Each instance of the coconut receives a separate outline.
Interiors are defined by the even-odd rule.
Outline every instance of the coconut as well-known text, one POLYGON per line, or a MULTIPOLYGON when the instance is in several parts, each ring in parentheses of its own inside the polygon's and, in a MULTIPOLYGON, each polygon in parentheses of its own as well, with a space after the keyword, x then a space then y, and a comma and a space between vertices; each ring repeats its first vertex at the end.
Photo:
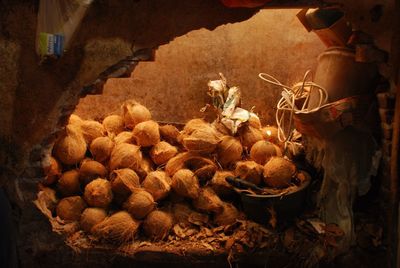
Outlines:
POLYGON ((114 142, 108 137, 99 137, 95 139, 94 139, 90 145, 90 151, 94 159, 99 162, 104 162, 109 159, 109 158, 114 147, 114 142))
POLYGON ((210 182, 210 186, 219 197, 224 198, 228 198, 234 194, 235 193, 232 186, 226 181, 226 177, 230 176, 234 177, 234 176, 233 172, 229 171, 216 171, 213 177, 210 182))
POLYGON ((178 194, 184 197, 188 197, 189 198, 194 199, 198 198, 199 194, 199 190, 200 188, 198 180, 194 173, 190 170, 186 169, 181 169, 174 174, 172 178, 172 182, 171 186, 174 191, 178 194))
POLYGON ((194 212, 187 203, 177 203, 172 206, 172 211, 174 219, 174 222, 181 224, 185 226, 191 225, 190 224, 188 220, 191 214, 194 212))
POLYGON ((142 189, 136 189, 129 197, 122 206, 135 218, 138 219, 142 219, 146 217, 149 213, 155 209, 156 204, 152 195, 148 192, 142 189))
POLYGON ((62 137, 57 140, 54 146, 53 151, 53 155, 59 160, 63 163, 67 165, 73 165, 78 163, 85 157, 86 149, 86 143, 84 138, 78 127, 73 125, 67 125, 66 130, 62 137))
POLYGON ((113 194, 111 188, 111 184, 108 180, 100 178, 99 178, 92 181, 87 185, 86 186, 84 192, 84 198, 85 200, 90 206, 103 208, 107 208, 111 202, 113 198, 113 194))
POLYGON ((242 179, 250 182, 256 185, 260 184, 262 179, 263 167, 257 163, 253 161, 240 161, 236 163, 236 167, 234 172, 236 176, 240 177, 242 179))
POLYGON ((178 152, 177 147, 173 146, 167 142, 163 141, 161 141, 151 148, 150 152, 150 156, 154 163, 158 165, 164 164, 165 163, 170 159, 175 156, 178 152))
POLYGON ((163 171, 151 171, 146 177, 142 183, 143 188, 147 190, 150 194, 151 193, 155 201, 161 200, 162 199, 166 197, 170 191, 171 187, 171 179, 168 175, 168 174, 163 171))
POLYGON ((75 114, 71 114, 68 121, 68 124, 76 125, 79 126, 83 121, 79 116, 75 114))
POLYGON ((190 120, 186 123, 182 132, 182 134, 186 135, 190 135, 195 131, 199 129, 208 128, 210 127, 210 124, 202 119, 200 118, 195 118, 197 119, 192 119, 190 120))
POLYGON ((231 135, 231 131, 223 124, 219 121, 215 120, 211 125, 217 132, 221 134, 221 136, 228 135, 228 136, 231 135))
POLYGON ((105 136, 106 131, 105 130, 102 124, 96 121, 92 120, 85 120, 80 124, 80 128, 87 144, 89 145, 96 138, 105 136))
POLYGON ((251 147, 250 154, 251 159, 258 163, 259 164, 263 165, 273 156, 282 156, 282 153, 279 147, 268 141, 262 140, 257 142, 251 147))
POLYGON ((249 125, 257 129, 261 129, 262 126, 261 125, 260 119, 255 113, 249 112, 250 116, 248 120, 249 125))
POLYGON ((142 159, 142 154, 140 150, 140 147, 132 144, 124 143, 120 143, 115 146, 111 154, 109 164, 110 170, 113 170, 123 168, 130 168, 134 170, 138 169, 140 166, 142 159))
POLYGON ((76 195, 80 192, 80 188, 79 173, 77 170, 71 170, 64 172, 58 181, 57 186, 58 191, 64 196, 69 196, 76 195))
POLYGON ((173 225, 173 217, 168 213, 163 211, 157 210, 152 212, 146 217, 146 218, 143 224, 143 229, 146 235, 152 239, 155 240, 162 240, 168 237, 168 235, 173 225))
POLYGON ((140 223, 132 218, 128 212, 124 211, 120 211, 108 217, 101 222, 92 227, 92 233, 96 236, 107 240, 112 242, 123 243, 133 240, 140 226, 140 223))
POLYGON ((61 166, 58 162, 54 157, 50 156, 50 157, 46 159, 48 161, 43 161, 43 168, 45 176, 45 179, 41 182, 45 185, 50 185, 56 182, 61 174, 61 166))
POLYGON ((140 187, 140 181, 139 177, 136 173, 136 172, 128 168, 123 169, 114 170, 110 175, 111 185, 112 189, 116 199, 117 203, 120 203, 124 201, 135 189, 140 187))
POLYGON ((290 161, 282 157, 273 157, 264 165, 264 182, 268 185, 272 187, 279 188, 283 188, 289 186, 293 177, 296 175, 296 166, 290 161))
POLYGON ((160 136, 161 134, 162 139, 166 141, 171 144, 178 144, 178 137, 180 136, 180 132, 179 131, 175 126, 167 124, 168 125, 159 126, 160 136))
POLYGON ((264 139, 275 144, 279 144, 278 133, 278 128, 274 126, 267 126, 261 129, 264 139))
POLYGON ((137 144, 141 146, 146 147, 155 145, 160 142, 160 136, 158 123, 154 121, 150 120, 148 121, 142 122, 136 125, 132 132, 137 144))
POLYGON ((173 176, 177 171, 185 167, 185 161, 191 157, 192 155, 191 153, 185 152, 184 153, 180 153, 175 156, 168 161, 165 167, 165 171, 169 176, 173 176))
POLYGON ((138 124, 145 121, 151 120, 151 114, 149 110, 144 106, 134 101, 128 101, 123 104, 122 109, 123 107, 123 117, 124 123, 126 128, 132 129, 138 124))
POLYGON ((241 160, 242 156, 243 148, 239 140, 231 136, 224 136, 221 138, 221 142, 217 145, 217 151, 216 149, 218 161, 222 166, 227 166, 237 161, 241 160))
POLYGON ((79 170, 80 177, 80 181, 85 185, 92 181, 92 180, 97 178, 100 177, 105 177, 107 174, 107 169, 100 163, 96 161, 88 159, 84 159, 86 160, 83 160, 79 170))
POLYGON ((248 149, 249 150, 257 141, 262 140, 263 140, 263 136, 261 130, 253 127, 251 126, 243 126, 243 127, 239 129, 239 137, 242 145, 248 149))
POLYGON ((139 168, 138 168, 135 170, 139 176, 140 177, 140 181, 142 182, 148 174, 154 170, 152 161, 148 158, 144 156, 140 164, 139 168))
POLYGON ((120 133, 114 138, 114 142, 115 144, 126 143, 134 143, 134 137, 132 132, 128 131, 124 131, 120 133))
POLYGON ((83 230, 89 233, 91 233, 92 227, 101 222, 107 217, 107 213, 104 209, 100 208, 86 208, 81 215, 80 220, 80 225, 83 230))
POLYGON ((224 202, 222 211, 214 216, 214 221, 217 225, 222 226, 226 225, 230 225, 236 222, 240 215, 238 209, 237 211, 236 207, 229 203, 225 203, 224 202))
POLYGON ((200 190, 199 196, 198 198, 193 200, 193 204, 195 208, 201 211, 208 212, 212 212, 219 213, 222 211, 223 207, 223 203, 220 199, 216 194, 213 189, 209 187, 205 187, 200 190))
POLYGON ((182 143, 186 150, 193 152, 204 153, 212 153, 216 148, 220 140, 215 130, 212 127, 208 126, 194 130, 190 135, 183 137, 182 143))
POLYGON ((83 199, 79 196, 72 196, 61 199, 56 208, 56 210, 57 216, 63 220, 70 221, 78 221, 80 218, 82 212, 86 207, 86 205, 83 199))
POLYGON ((124 131, 124 122, 122 117, 118 115, 110 115, 106 117, 103 120, 102 124, 108 135, 117 135, 122 132, 124 131))

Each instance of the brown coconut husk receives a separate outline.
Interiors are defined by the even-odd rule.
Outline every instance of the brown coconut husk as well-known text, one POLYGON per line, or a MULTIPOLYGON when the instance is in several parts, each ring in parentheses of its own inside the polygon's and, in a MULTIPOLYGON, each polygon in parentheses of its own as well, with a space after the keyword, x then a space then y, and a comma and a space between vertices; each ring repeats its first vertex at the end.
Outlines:
POLYGON ((150 152, 150 156, 153 162, 158 165, 164 164, 178 153, 178 149, 167 142, 163 141, 161 141, 151 148, 150 152))
POLYGON ((224 202, 222 211, 214 216, 214 223, 218 225, 218 226, 222 226, 234 224, 240 217, 240 214, 236 207, 229 203, 225 203, 224 202))
POLYGON ((185 136, 182 141, 182 145, 186 148, 185 149, 191 152, 202 153, 202 154, 211 153, 215 150, 220 140, 220 139, 215 130, 209 126, 205 128, 200 128, 195 130, 189 135, 185 136))
POLYGON ((252 183, 256 185, 260 184, 262 180, 263 166, 258 164, 254 161, 240 161, 236 163, 234 174, 242 179, 252 183))
POLYGON ((71 124, 79 126, 83 121, 83 119, 77 115, 75 114, 71 114, 68 121, 68 124, 71 124))
POLYGON ((108 180, 100 178, 99 178, 92 181, 88 184, 86 186, 84 192, 84 198, 87 203, 91 206, 94 207, 107 208, 110 204, 111 203, 113 198, 113 194, 111 188, 111 184, 108 180))
POLYGON ((182 134, 186 135, 190 135, 195 131, 199 129, 205 128, 209 128, 210 126, 210 124, 202 119, 200 118, 196 118, 188 121, 185 125, 182 131, 182 134))
POLYGON ((176 203, 172 206, 171 210, 173 214, 174 222, 178 223, 183 226, 189 226, 190 224, 189 220, 188 220, 191 214, 194 212, 187 203, 182 203, 176 203))
POLYGON ((124 123, 126 128, 132 129, 138 124, 145 121, 151 120, 152 117, 150 111, 144 106, 134 101, 127 101, 122 105, 123 113, 123 117, 124 123))
POLYGON ((140 188, 140 179, 136 172, 128 168, 121 169, 115 170, 110 174, 110 178, 112 190, 115 196, 116 203, 121 203, 127 199, 136 188, 140 188))
POLYGON ((56 212, 58 217, 63 220, 68 221, 78 221, 80 218, 82 211, 86 208, 86 204, 83 199, 79 196, 72 196, 61 199, 56 208, 56 212))
POLYGON ((100 208, 86 208, 82 213, 80 219, 80 225, 82 229, 86 232, 91 233, 92 228, 97 224, 101 222, 107 217, 107 213, 104 209, 100 208))
POLYGON ((115 136, 124 131, 125 127, 124 128, 124 123, 123 118, 119 115, 110 115, 106 117, 103 120, 102 124, 108 135, 113 136, 115 136))
POLYGON ((92 227, 92 233, 96 236, 104 239, 108 241, 117 243, 121 244, 133 240, 140 226, 140 224, 137 220, 133 219, 129 213, 125 211, 119 211, 108 217, 101 222, 92 227))
POLYGON ((115 146, 111 154, 109 164, 110 170, 112 170, 124 168, 130 168, 134 170, 139 169, 141 164, 142 158, 142 154, 140 150, 140 147, 132 144, 124 143, 120 143, 115 146))
POLYGON ((168 124, 167 125, 159 126, 159 130, 160 132, 161 138, 171 144, 175 144, 175 145, 179 143, 178 140, 179 135, 180 137, 180 132, 175 126, 168 124))
POLYGON ((291 183, 292 179, 296 174, 297 170, 295 165, 290 161, 282 157, 273 157, 264 165, 264 182, 269 186, 276 188, 283 188, 288 187, 291 183))
POLYGON ((81 165, 79 169, 80 179, 81 183, 84 185, 88 184, 88 183, 97 178, 100 177, 104 178, 107 174, 107 170, 104 166, 104 165, 96 161, 88 159, 84 159, 86 160, 83 160, 81 165))
POLYGON ((53 155, 64 164, 69 165, 73 165, 78 163, 85 157, 87 146, 84 138, 80 130, 77 126, 71 125, 67 125, 65 132, 56 142, 53 149, 53 155))
POLYGON ((150 120, 148 121, 142 122, 136 125, 132 132, 134 137, 137 144, 141 146, 146 147, 155 145, 160 142, 160 136, 158 123, 154 121, 150 120))
POLYGON ((153 164, 153 163, 149 158, 145 157, 143 157, 141 162, 139 168, 135 170, 138 175, 139 175, 141 183, 144 180, 145 178, 150 172, 154 171, 153 164))
POLYGON ((195 174, 198 178, 200 183, 203 185, 212 178, 217 170, 217 166, 214 164, 208 164, 194 171, 195 174))
POLYGON ((210 213, 212 212, 216 213, 220 213, 222 211, 223 207, 223 203, 220 198, 219 198, 211 187, 205 187, 201 189, 201 190, 198 198, 193 200, 193 205, 196 209, 201 211, 210 213))
POLYGON ((115 144, 126 143, 132 144, 135 143, 135 140, 132 132, 130 131, 124 131, 120 133, 114 138, 114 142, 115 144))
POLYGON ((155 201, 157 201, 162 199, 166 197, 169 193, 171 189, 171 185, 172 181, 171 179, 166 172, 162 171, 153 171, 148 174, 142 183, 142 187, 147 191, 152 194, 153 197, 155 201))
POLYGON ((185 169, 181 169, 174 174, 172 178, 172 182, 171 186, 174 191, 179 195, 193 199, 194 199, 198 198, 199 194, 200 188, 198 180, 196 176, 191 170, 185 169))
POLYGON ((256 114, 252 113, 250 113, 250 116, 248 120, 248 124, 252 127, 256 128, 257 129, 261 129, 262 127, 260 119, 256 114))
POLYGON ((261 131, 262 131, 262 136, 263 134, 264 139, 275 144, 279 144, 280 143, 278 137, 278 128, 274 126, 265 126, 267 127, 263 127, 261 131))
POLYGON ((45 177, 43 181, 41 182, 45 185, 50 185, 56 182, 59 178, 62 172, 61 170, 61 166, 58 162, 54 157, 50 156, 50 157, 45 160, 47 161, 43 161, 43 164, 42 164, 45 177))
POLYGON ((101 137, 105 136, 106 132, 102 124, 96 121, 92 120, 85 120, 80 124, 80 128, 82 132, 84 138, 87 144, 90 145, 93 140, 99 137, 101 137))
POLYGON ((250 154, 251 159, 261 165, 265 165, 271 157, 276 156, 282 156, 282 153, 280 148, 276 145, 270 142, 263 140, 257 142, 251 147, 250 154))
POLYGON ((221 136, 228 136, 232 135, 231 131, 223 125, 220 121, 216 120, 210 125, 219 133, 220 133, 221 136))
POLYGON ((214 175, 209 184, 209 185, 219 197, 224 198, 224 199, 232 197, 235 193, 235 192, 232 186, 226 181, 226 177, 230 176, 234 177, 234 176, 233 172, 229 171, 216 171, 214 175))
POLYGON ((162 240, 168 237, 168 235, 173 225, 173 218, 171 214, 163 211, 158 210, 154 210, 156 211, 151 212, 146 218, 143 223, 143 229, 146 235, 153 240, 162 240))
POLYGON ((263 136, 261 130, 248 125, 244 125, 244 126, 240 128, 238 132, 239 134, 239 138, 242 145, 249 150, 250 150, 253 145, 258 141, 263 140, 263 136))
POLYGON ((70 196, 79 194, 81 191, 80 186, 80 182, 79 178, 80 176, 78 170, 73 169, 75 170, 70 170, 63 173, 57 183, 57 188, 60 193, 64 196, 70 196))
POLYGON ((137 189, 133 191, 133 192, 125 202, 123 206, 132 216, 133 217, 137 219, 142 219, 146 217, 149 213, 155 209, 156 204, 152 195, 148 192, 142 189, 137 189))
POLYGON ((94 139, 90 145, 90 151, 92 155, 95 160, 102 163, 106 162, 109 158, 114 147, 114 142, 108 137, 99 137, 95 139, 94 139))
POLYGON ((226 167, 240 160, 241 160, 242 156, 243 148, 239 140, 231 136, 223 136, 220 142, 217 146, 217 151, 216 149, 218 161, 222 166, 226 167))
POLYGON ((184 153, 180 153, 175 156, 168 161, 165 167, 165 171, 168 175, 172 177, 178 170, 185 168, 185 161, 189 159, 194 156, 192 153, 186 152, 182 152, 184 153))

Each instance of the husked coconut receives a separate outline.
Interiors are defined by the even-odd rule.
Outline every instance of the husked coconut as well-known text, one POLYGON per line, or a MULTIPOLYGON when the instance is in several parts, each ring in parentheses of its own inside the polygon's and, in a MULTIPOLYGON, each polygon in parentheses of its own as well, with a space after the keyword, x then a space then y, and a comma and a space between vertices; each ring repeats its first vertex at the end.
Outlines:
POLYGON ((170 159, 175 156, 178 152, 177 147, 173 146, 167 142, 163 141, 162 141, 154 145, 150 151, 150 156, 153 162, 158 165, 165 164, 170 159))
POLYGON ((105 177, 107 174, 107 169, 100 163, 96 161, 88 159, 85 159, 82 163, 79 169, 80 179, 81 183, 85 185, 92 181, 93 180, 99 177, 105 177))
POLYGON ((225 125, 220 122, 216 120, 210 125, 217 131, 217 132, 221 134, 221 136, 227 136, 231 135, 231 131, 227 128, 226 129, 225 125))
POLYGON ((217 146, 217 151, 216 149, 218 161, 221 165, 225 167, 238 161, 241 160, 242 156, 243 148, 239 140, 231 136, 223 136, 220 142, 217 146))
POLYGON ((178 144, 178 137, 180 136, 180 132, 175 126, 167 124, 168 125, 159 126, 159 130, 160 132, 161 138, 171 144, 178 144))
POLYGON ((57 188, 60 193, 64 196, 70 196, 79 194, 80 190, 80 186, 79 173, 78 171, 74 169, 75 170, 70 170, 63 173, 57 183, 57 188))
POLYGON ((185 167, 185 161, 189 159, 192 155, 191 153, 187 152, 182 152, 184 153, 179 153, 168 161, 165 167, 165 171, 169 176, 173 176, 177 171, 185 167))
POLYGON ((151 160, 147 157, 143 157, 139 167, 135 170, 138 175, 139 175, 141 183, 144 180, 145 178, 150 172, 154 171, 153 166, 153 164, 151 160))
POLYGON ((263 136, 261 130, 250 126, 248 126, 246 125, 239 129, 239 137, 242 145, 249 150, 257 141, 263 140, 263 136))
POLYGON ((234 174, 242 179, 250 182, 256 185, 258 185, 262 182, 263 167, 264 166, 260 165, 254 161, 240 161, 236 163, 236 167, 234 173, 234 174))
POLYGON ((86 150, 87 148, 85 140, 80 130, 77 126, 71 125, 67 125, 66 130, 62 137, 59 138, 56 142, 53 149, 53 155, 64 164, 69 165, 73 165, 79 163, 85 156, 86 150))
POLYGON ((102 238, 111 242, 120 243, 125 243, 129 241, 133 240, 140 226, 139 222, 131 217, 130 214, 125 211, 119 211, 106 218, 101 222, 92 227, 92 232, 96 237, 102 238))
POLYGON ((56 208, 56 212, 58 217, 63 220, 68 221, 78 221, 80 218, 82 212, 86 207, 86 205, 83 199, 79 196, 72 196, 61 199, 56 208))
POLYGON ((120 132, 114 139, 114 143, 117 144, 123 143, 127 143, 131 144, 134 143, 134 137, 132 132, 130 131, 122 131, 124 132, 120 132))
POLYGON ((44 173, 45 175, 45 179, 41 182, 45 185, 50 185, 56 182, 61 174, 61 166, 58 162, 54 157, 50 156, 50 157, 45 160, 47 161, 43 161, 43 165, 42 163, 44 173))
POLYGON ((102 123, 104 128, 108 134, 109 135, 117 135, 123 131, 124 131, 124 122, 123 118, 119 115, 110 115, 104 118, 102 123))
POLYGON ((200 118, 196 118, 190 120, 186 123, 182 132, 182 134, 186 135, 190 135, 195 131, 199 129, 209 128, 210 126, 210 124, 202 119, 200 118))
POLYGON ((93 140, 91 144, 90 145, 90 151, 94 159, 99 162, 104 162, 108 160, 114 147, 114 143, 110 138, 106 136, 107 137, 99 137, 93 140))
POLYGON ((264 165, 271 157, 276 156, 282 156, 282 153, 279 147, 272 143, 264 140, 261 140, 257 142, 251 147, 250 154, 251 159, 258 163, 259 164, 264 165))
POLYGON ((144 221, 143 225, 143 229, 146 235, 152 239, 155 240, 162 240, 168 237, 168 235, 173 225, 173 220, 172 216, 168 213, 163 211, 157 210, 155 210, 148 215, 144 221))
POLYGON ((113 198, 113 194, 111 188, 111 184, 108 180, 100 178, 99 178, 92 181, 88 184, 86 186, 84 192, 84 198, 87 203, 91 206, 94 207, 107 208, 110 204, 111 203, 113 198))
POLYGON ((142 187, 147 191, 152 194, 153 197, 155 201, 161 200, 162 199, 166 197, 169 193, 171 189, 171 178, 163 171, 157 170, 159 171, 154 171, 149 173, 146 177, 142 183, 142 187))
POLYGON ((235 192, 233 188, 225 179, 229 176, 234 177, 234 176, 233 172, 229 171, 216 171, 213 177, 210 182, 210 186, 219 197, 224 198, 228 198, 235 194, 235 192))
POLYGON ((80 124, 80 128, 82 132, 84 138, 87 144, 90 145, 92 141, 96 138, 105 136, 106 132, 102 124, 96 121, 92 120, 85 120, 80 124))
POLYGON ((220 139, 214 129, 208 126, 208 127, 204 128, 200 128, 193 131, 191 134, 184 137, 182 143, 186 150, 193 152, 204 153, 212 153, 216 148, 220 140, 220 139))
POLYGON ((174 219, 174 222, 178 223, 182 225, 186 226, 190 225, 189 219, 190 215, 194 212, 187 203, 174 203, 171 210, 172 211, 174 219))
POLYGON ((146 217, 149 213, 155 209, 156 204, 152 195, 148 192, 142 189, 137 189, 133 191, 133 192, 125 202, 123 206, 134 218, 138 219, 142 219, 146 217))
POLYGON ((107 217, 107 213, 104 209, 100 208, 86 208, 81 215, 80 220, 80 225, 82 229, 86 232, 91 233, 92 227, 101 222, 107 217))
POLYGON ((280 143, 278 137, 278 128, 274 126, 267 126, 261 129, 262 133, 262 134, 265 140, 266 140, 275 144, 279 144, 280 143))
POLYGON ((261 129, 262 125, 261 124, 260 118, 254 113, 251 112, 250 115, 248 122, 250 126, 251 126, 257 129, 261 129))
POLYGON ((220 213, 222 211, 223 207, 223 203, 213 190, 213 189, 209 187, 205 187, 200 190, 199 196, 198 198, 193 200, 193 206, 197 209, 201 211, 208 212, 220 213))
POLYGON ((282 157, 273 157, 264 165, 264 182, 268 185, 272 187, 279 188, 283 188, 289 186, 293 177, 295 176, 297 170, 295 165, 290 161, 282 157))
POLYGON ((83 122, 83 118, 82 120, 78 115, 74 114, 71 114, 68 121, 68 124, 76 125, 78 126, 83 122))
POLYGON ((126 168, 122 169, 114 170, 110 175, 111 184, 112 190, 115 196, 117 203, 120 203, 124 201, 135 189, 140 187, 140 179, 136 172, 128 168, 126 168))
POLYGON ((134 101, 128 101, 124 103, 122 107, 123 111, 123 115, 124 123, 126 128, 132 129, 138 124, 145 121, 151 120, 151 114, 149 110, 144 106, 134 101))
POLYGON ((174 174, 172 178, 172 183, 171 185, 173 190, 178 194, 184 197, 188 197, 189 198, 194 199, 198 198, 200 188, 198 180, 196 176, 191 170, 185 169, 181 169, 174 174))
POLYGON ((113 170, 123 168, 130 168, 134 170, 138 169, 140 167, 142 159, 142 154, 140 150, 140 147, 132 144, 124 143, 120 143, 115 146, 111 154, 109 164, 110 170, 113 170))
POLYGON ((217 225, 222 226, 226 225, 230 225, 236 222, 237 219, 239 219, 240 214, 236 207, 229 203, 225 203, 224 202, 222 211, 214 216, 214 221, 217 225))
POLYGON ((154 121, 150 120, 144 122, 138 123, 135 127, 132 132, 137 144, 141 146, 146 147, 155 145, 160 142, 160 136, 158 123, 154 121))

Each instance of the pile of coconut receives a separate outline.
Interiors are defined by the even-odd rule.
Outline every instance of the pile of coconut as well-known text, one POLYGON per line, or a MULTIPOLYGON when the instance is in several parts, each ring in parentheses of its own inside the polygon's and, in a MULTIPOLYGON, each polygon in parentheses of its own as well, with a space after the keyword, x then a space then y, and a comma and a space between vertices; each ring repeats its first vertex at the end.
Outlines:
POLYGON ((227 176, 237 177, 261 187, 273 189, 283 189, 298 183, 297 169, 292 162, 283 157, 275 127, 262 127, 259 120, 251 120, 242 125, 235 137, 219 122, 209 123, 201 119, 191 119, 181 130, 170 124, 161 125, 152 119, 151 112, 141 104, 131 101, 123 104, 120 114, 109 115, 100 122, 92 120, 84 120, 76 115, 71 115, 67 126, 54 145, 52 153, 44 166, 46 176, 42 184, 56 191, 57 202, 53 212, 62 222, 78 222, 82 230, 94 237, 112 242, 121 243, 131 240, 140 234, 153 241, 166 239, 175 224, 185 225, 191 219, 208 219, 212 226, 231 225, 243 216, 234 200, 237 192, 226 180, 227 176))

